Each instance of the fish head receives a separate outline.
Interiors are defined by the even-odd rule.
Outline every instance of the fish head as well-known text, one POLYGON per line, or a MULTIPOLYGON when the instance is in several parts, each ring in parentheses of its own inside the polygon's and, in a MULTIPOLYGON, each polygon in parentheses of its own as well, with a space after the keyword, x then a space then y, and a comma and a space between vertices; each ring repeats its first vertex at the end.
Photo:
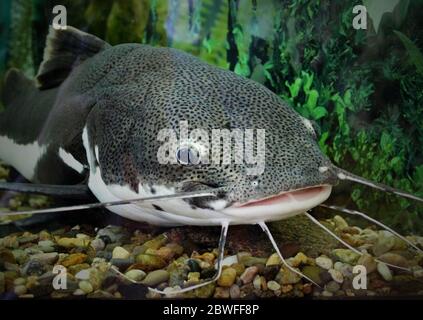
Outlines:
POLYGON ((331 169, 331 162, 319 149, 316 132, 311 122, 301 116, 279 97, 258 83, 241 77, 231 72, 200 63, 197 70, 195 65, 190 69, 193 74, 178 68, 149 90, 147 99, 141 109, 137 103, 142 100, 135 89, 109 95, 106 105, 112 105, 110 109, 102 107, 90 115, 94 130, 89 136, 96 136, 94 155, 104 181, 121 198, 127 198, 192 191, 214 188, 220 188, 214 197, 184 199, 190 208, 212 210, 231 215, 258 217, 265 210, 274 219, 303 212, 323 202, 329 195, 336 178, 331 169), (124 188, 131 193, 118 191, 124 188))

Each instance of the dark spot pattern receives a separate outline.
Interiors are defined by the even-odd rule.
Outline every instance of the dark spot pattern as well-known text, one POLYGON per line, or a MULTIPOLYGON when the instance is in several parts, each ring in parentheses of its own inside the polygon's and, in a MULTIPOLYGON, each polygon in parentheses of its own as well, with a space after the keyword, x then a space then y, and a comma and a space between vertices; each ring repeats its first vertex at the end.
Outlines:
POLYGON ((106 184, 130 185, 136 191, 140 182, 148 186, 163 185, 183 191, 184 182, 191 181, 208 186, 228 186, 228 190, 222 197, 229 203, 267 196, 283 191, 332 182, 331 172, 320 173, 318 167, 331 166, 330 162, 321 152, 314 137, 306 127, 300 116, 279 97, 262 85, 231 72, 208 64, 189 54, 170 48, 156 48, 139 44, 123 44, 105 50, 81 63, 71 74, 61 89, 61 96, 90 97, 78 100, 80 113, 74 111, 72 125, 67 131, 66 139, 63 132, 69 122, 69 104, 57 103, 46 130, 54 136, 62 134, 63 140, 73 140, 87 124, 91 148, 98 147, 102 177, 106 184), (178 134, 180 121, 188 121, 189 129, 205 129, 211 135, 213 129, 265 129, 265 168, 263 174, 256 176, 246 175, 247 164, 201 164, 194 166, 186 166, 182 164, 159 164, 157 153, 162 143, 156 139, 161 129, 174 129, 178 134))

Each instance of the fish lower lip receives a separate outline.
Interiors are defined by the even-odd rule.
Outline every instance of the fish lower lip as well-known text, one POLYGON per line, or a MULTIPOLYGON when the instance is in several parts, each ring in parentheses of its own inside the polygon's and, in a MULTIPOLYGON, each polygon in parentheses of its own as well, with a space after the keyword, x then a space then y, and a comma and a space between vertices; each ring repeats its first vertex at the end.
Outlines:
POLYGON ((231 207, 235 208, 241 208, 257 206, 263 206, 275 204, 282 202, 285 200, 293 199, 297 201, 301 201, 311 197, 323 191, 324 186, 314 186, 312 187, 304 188, 291 191, 282 192, 282 193, 264 198, 255 200, 251 200, 245 203, 241 204, 236 204, 231 207))

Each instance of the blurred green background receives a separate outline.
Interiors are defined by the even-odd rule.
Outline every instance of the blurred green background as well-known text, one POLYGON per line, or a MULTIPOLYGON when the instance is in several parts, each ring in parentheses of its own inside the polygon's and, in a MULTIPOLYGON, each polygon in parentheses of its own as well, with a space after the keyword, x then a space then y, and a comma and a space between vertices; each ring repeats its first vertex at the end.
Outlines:
MULTIPOLYGON (((368 0, 364 1, 304 0, 283 1, 279 0, 66 0, 59 1, 41 0, 1 0, 0 5, 0 75, 11 67, 21 68, 28 76, 34 76, 42 59, 45 38, 52 19, 52 8, 59 3, 67 8, 68 24, 94 34, 111 43, 135 42, 177 48, 195 55, 208 62, 262 83, 288 102, 299 112, 320 126, 320 148, 339 166, 370 179, 423 196, 423 0, 368 0), (354 5, 364 4, 368 10, 367 30, 355 30, 352 25, 354 5)), ((362 210, 402 232, 423 233, 423 214, 422 205, 360 186, 339 185, 331 202, 362 210)))

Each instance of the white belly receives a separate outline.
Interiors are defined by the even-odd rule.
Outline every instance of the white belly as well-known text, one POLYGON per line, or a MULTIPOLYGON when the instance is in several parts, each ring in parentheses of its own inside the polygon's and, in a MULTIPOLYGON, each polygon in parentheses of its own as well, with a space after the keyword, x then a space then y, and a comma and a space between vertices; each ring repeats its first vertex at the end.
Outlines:
POLYGON ((6 163, 13 167, 28 180, 30 181, 34 178, 35 169, 39 160, 46 152, 46 146, 42 146, 36 141, 32 143, 28 144, 16 144, 13 140, 8 138, 4 136, 0 136, 0 158, 6 163))

